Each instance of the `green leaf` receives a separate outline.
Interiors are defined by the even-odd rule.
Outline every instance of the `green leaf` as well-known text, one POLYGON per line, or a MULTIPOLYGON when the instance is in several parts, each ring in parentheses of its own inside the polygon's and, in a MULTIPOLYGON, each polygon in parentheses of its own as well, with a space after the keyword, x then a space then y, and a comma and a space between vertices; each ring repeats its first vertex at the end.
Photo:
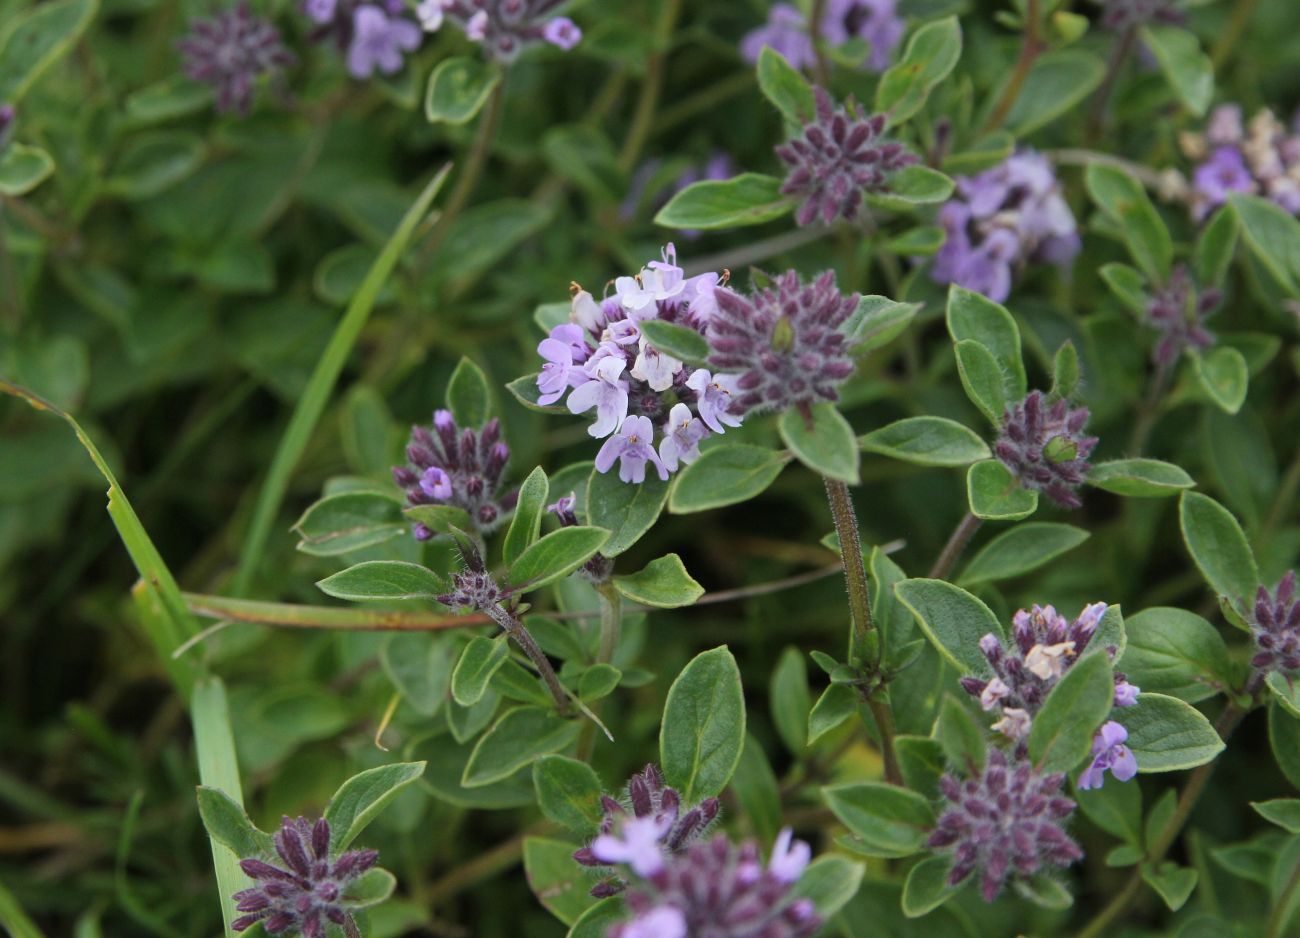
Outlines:
POLYGON ((687 326, 654 319, 649 319, 638 324, 642 335, 654 349, 665 355, 687 362, 703 362, 710 353, 708 342, 700 332, 687 326))
POLYGON ((329 596, 352 601, 365 601, 433 598, 445 591, 446 585, 436 573, 418 564, 400 561, 367 561, 348 568, 317 582, 316 586, 329 596))
POLYGON ((1228 414, 1236 414, 1245 401, 1248 390, 1249 370, 1246 360, 1239 350, 1225 345, 1220 345, 1202 354, 1193 354, 1194 373, 1201 388, 1216 406, 1228 414))
POLYGON ((651 473, 640 485, 623 482, 615 472, 602 473, 593 468, 587 484, 585 504, 587 522, 612 532, 600 551, 607 557, 619 556, 638 542, 653 526, 658 519, 668 499, 670 485, 651 473))
POLYGON ((476 116, 503 77, 499 70, 479 57, 459 56, 442 60, 430 75, 425 94, 424 108, 426 119, 432 123, 465 124, 476 116))
POLYGON ((781 193, 782 180, 776 177, 753 173, 743 173, 725 181, 703 181, 695 183, 680 191, 659 211, 654 220, 656 224, 667 228, 709 230, 762 224, 780 217, 791 211, 795 203, 794 198, 781 193))
POLYGON ((857 693, 849 686, 842 684, 831 684, 823 692, 808 714, 807 745, 812 746, 823 736, 835 729, 857 714, 859 702, 857 693))
MULTIPOLYGON (((1014 318, 1005 307, 975 292, 953 285, 949 290, 946 308, 946 321, 949 333, 954 343, 972 340, 985 347, 993 356, 1002 375, 1005 400, 1018 401, 1026 395, 1027 381, 1021 353, 1021 337, 1014 318)), ((1000 421, 1002 415, 1000 410, 995 420, 1000 421)))
MULTIPOLYGON (((923 736, 901 734, 894 737, 894 746, 903 782, 910 789, 921 792, 933 792, 937 790, 938 782, 945 769, 945 753, 940 743, 935 739, 923 736)), ((925 640, 917 640, 923 644, 925 640)))
POLYGON ((907 918, 918 918, 927 914, 940 906, 959 891, 961 887, 949 885, 948 878, 953 862, 946 856, 931 856, 922 860, 911 868, 905 881, 901 901, 902 910, 907 918))
POLYGON ((542 467, 537 467, 529 475, 519 489, 518 499, 512 520, 503 542, 503 560, 507 566, 514 564, 525 550, 537 541, 549 491, 549 481, 542 467))
POLYGON ((1253 554, 1242 530, 1235 518, 1216 501, 1200 493, 1186 492, 1180 498, 1180 523, 1184 541, 1196 565, 1215 594, 1225 598, 1240 610, 1245 610, 1253 600, 1260 578, 1253 554))
POLYGON ((593 881, 590 871, 576 863, 572 857, 574 850, 573 844, 565 841, 527 835, 523 841, 523 854, 524 872, 529 886, 540 903, 565 925, 572 925, 599 901, 588 894, 593 881))
POLYGON ((801 757, 808 743, 808 718, 812 705, 804 656, 797 647, 789 646, 782 652, 772 676, 769 703, 773 723, 778 735, 788 751, 797 758, 801 757))
POLYGON ((1164 861, 1154 870, 1149 864, 1143 863, 1140 870, 1142 879, 1158 893, 1171 911, 1175 912, 1182 908, 1194 890, 1198 879, 1197 869, 1181 867, 1172 861, 1164 861))
POLYGON ((945 693, 941 703, 938 717, 934 724, 933 735, 949 762, 972 774, 982 771, 988 746, 984 730, 967 707, 951 694, 945 693))
MULTIPOLYGON (((241 811, 242 795, 239 766, 224 683, 217 677, 205 677, 194 682, 190 700, 190 710, 200 782, 209 789, 219 791, 230 804, 224 805, 228 820, 235 820, 237 828, 242 829, 241 844, 247 847, 262 847, 262 832, 245 828, 242 822, 228 816, 232 806, 241 811)), ((209 837, 216 881, 220 891, 222 914, 228 931, 237 912, 232 895, 251 884, 239 865, 239 858, 252 855, 235 851, 229 846, 209 837)))
POLYGON ((1271 703, 1268 709, 1268 729, 1270 745, 1279 768, 1294 787, 1300 788, 1300 719, 1290 713, 1278 703, 1271 703))
POLYGON ((1215 211, 1202 228, 1194 247, 1194 270, 1198 282, 1205 286, 1222 286, 1236 251, 1238 236, 1238 216, 1233 210, 1215 211))
POLYGON ((729 784, 729 792, 735 800, 739 816, 746 818, 756 837, 763 843, 771 843, 777 836, 782 824, 781 794, 778 781, 761 745, 752 735, 747 733, 740 760, 729 784))
POLYGON ((331 827, 330 852, 344 851, 365 828, 403 789, 417 781, 424 773, 427 763, 420 761, 379 766, 359 773, 342 784, 332 797, 323 815, 331 827))
POLYGON ((771 485, 791 458, 779 452, 747 444, 730 444, 724 443, 704 451, 699 459, 688 465, 679 473, 669 498, 669 510, 676 514, 692 513, 743 502, 758 495, 771 485))
MULTIPOLYGON (((1073 110, 1099 86, 1106 74, 1107 66, 1097 55, 1078 49, 1048 51, 1036 60, 1004 124, 1005 128, 1018 138, 1022 138, 1073 110)), ((990 96, 989 101, 995 100, 997 96, 990 96)))
POLYGON ((1203 117, 1214 97, 1214 67, 1209 57, 1202 51, 1198 38, 1190 31, 1179 27, 1148 25, 1140 29, 1143 44, 1154 56, 1170 88, 1193 115, 1203 117))
POLYGON ((1030 878, 1021 877, 1012 880, 1012 887, 1018 896, 1042 908, 1053 911, 1062 911, 1069 908, 1073 903, 1073 898, 1069 893, 1065 886, 1048 874, 1037 874, 1030 878))
POLYGON ((1254 257, 1292 298, 1300 297, 1300 221, 1272 201, 1258 197, 1235 193, 1229 196, 1229 203, 1240 224, 1240 230, 1247 247, 1254 257))
POLYGON ((1300 687, 1290 675, 1285 675, 1276 671, 1267 674, 1266 684, 1273 692, 1274 701, 1283 707, 1294 716, 1300 717, 1300 687))
POLYGON ((792 125, 801 126, 809 122, 815 115, 815 101, 812 87, 800 72, 791 66, 781 54, 766 44, 760 52, 757 64, 757 74, 759 87, 763 94, 792 125))
POLYGON ((105 183, 105 190, 127 199, 140 199, 152 197, 166 190, 192 174, 204 161, 206 150, 203 140, 195 134, 176 131, 156 131, 131 137, 114 163, 112 175, 105 183))
POLYGON ((782 439, 801 462, 818 473, 828 478, 855 484, 859 481, 859 449, 851 426, 833 403, 821 402, 810 406, 810 421, 797 409, 786 410, 781 416, 778 425, 782 439))
POLYGON ((902 419, 858 438, 858 444, 862 450, 920 465, 954 467, 989 458, 991 454, 985 442, 975 433, 960 423, 942 417, 923 416, 902 419))
POLYGON ((739 761, 745 738, 746 713, 739 670, 731 653, 724 645, 697 655, 680 673, 669 689, 660 730, 660 761, 667 783, 678 790, 685 804, 694 804, 705 798, 718 795, 727 785, 739 761))
POLYGON ((966 339, 956 343, 954 348, 960 380, 967 396, 996 429, 1000 427, 1009 402, 1006 377, 997 360, 987 347, 973 340, 966 339))
POLYGON ((316 556, 333 556, 383 543, 406 533, 408 528, 396 498, 371 492, 356 491, 327 496, 309 507, 292 528, 302 537, 297 550, 316 556))
POLYGON ((241 805, 220 789, 201 785, 197 789, 198 805, 201 818, 210 838, 226 846, 239 858, 272 856, 274 849, 272 837, 255 826, 241 805))
POLYGON ((922 26, 910 38, 900 59, 884 73, 877 88, 874 111, 887 113, 891 125, 900 124, 916 114, 924 105, 930 93, 956 66, 962 51, 962 38, 960 25, 956 16, 949 16, 922 26))
POLYGON ((490 387, 486 376, 476 363, 463 356, 450 378, 446 394, 447 407, 460 428, 481 428, 488 420, 491 403, 490 387))
POLYGON ((1224 748, 1224 744, 1207 719, 1191 705, 1176 698, 1143 690, 1134 706, 1115 708, 1111 718, 1125 726, 1129 735, 1126 743, 1137 759, 1139 772, 1160 772, 1187 769, 1212 761, 1224 748))
POLYGON ((1072 340, 1067 340, 1058 349, 1053 362, 1053 383, 1050 394, 1054 397, 1069 398, 1074 395, 1081 381, 1081 373, 1078 352, 1072 340))
POLYGON ((509 581, 514 587, 525 590, 535 590, 566 577, 593 557, 609 539, 611 533, 603 528, 587 526, 573 526, 559 529, 549 533, 527 548, 511 566, 509 581))
POLYGON ((380 647, 379 655, 381 666, 390 680, 406 702, 424 717, 432 717, 441 706, 448 690, 452 668, 452 645, 437 640, 427 633, 405 632, 388 635, 380 647))
POLYGON ((174 75, 126 95, 125 102, 125 111, 132 124, 139 125, 163 122, 194 113, 205 108, 211 100, 211 92, 208 87, 183 75, 174 75))
POLYGON ((537 706, 519 706, 507 711, 479 740, 466 763, 460 784, 467 788, 486 786, 507 778, 543 756, 565 749, 576 740, 581 730, 581 723, 560 716, 552 710, 537 706))
POLYGON ((860 355, 885 346, 904 331, 921 308, 921 304, 901 303, 882 296, 871 295, 860 298, 858 307, 845 323, 843 330, 852 347, 854 355, 860 355))
POLYGON ((622 898, 616 896, 599 901, 588 909, 575 921, 565 938, 605 938, 612 926, 626 919, 626 908, 622 898))
POLYGON ((678 554, 671 553, 652 561, 638 573, 614 577, 614 587, 625 597, 640 604, 660 608, 676 608, 693 604, 704 592, 704 588, 688 574, 678 554))
POLYGON ((981 549, 972 559, 957 580, 964 586, 1012 578, 1036 570, 1086 541, 1090 535, 1089 531, 1066 524, 1046 522, 1028 522, 1002 532, 981 549))
POLYGON ((988 665, 978 646, 981 638, 989 632, 1001 638, 1004 634, 1003 627, 991 610, 981 600, 957 586, 942 580, 930 579, 907 579, 894 586, 895 595, 913 614, 918 624, 940 654, 965 674, 981 674, 987 671, 988 665))
POLYGON ((1135 268, 1127 264, 1112 262, 1102 266, 1098 272, 1112 293, 1129 312, 1141 319, 1145 319, 1151 298, 1147 289, 1148 285, 1146 277, 1135 268))
POLYGON ((446 504, 435 504, 433 505, 422 505, 404 509, 401 514, 410 521, 422 523, 436 534, 448 534, 459 537, 464 532, 473 530, 475 526, 473 521, 464 509, 446 504))
MULTIPOLYGON (((618 163, 618 158, 608 137, 599 127, 578 124, 554 127, 547 131, 542 140, 542 148, 548 167, 561 178, 574 182, 580 189, 603 202, 620 202, 628 188, 628 182, 618 163)), ((562 303, 564 318, 560 321, 567 321, 570 303, 562 303)), ((544 330, 549 333, 552 327, 547 325, 544 330)))
POLYGON ((973 175, 994 167, 1004 162, 1014 151, 1016 141, 1013 135, 1004 130, 996 130, 979 139, 967 149, 951 154, 944 158, 941 167, 948 175, 973 175))
POLYGON ((914 164, 892 173, 889 178, 886 188, 878 192, 868 194, 867 200, 871 205, 889 211, 903 212, 918 206, 932 205, 947 200, 954 188, 954 181, 936 170, 918 164, 914 164))
POLYGON ((1174 464, 1152 459, 1136 458, 1109 461, 1093 465, 1089 470, 1087 480, 1089 485, 1121 495, 1140 498, 1173 496, 1183 490, 1192 488, 1196 483, 1182 468, 1174 464))
POLYGON ((1095 733, 1111 712, 1113 703, 1113 674, 1108 656, 1104 654, 1081 655, 1052 689, 1042 707, 1034 717, 1028 740, 1029 756, 1041 772, 1069 772, 1088 755, 1095 733))
POLYGON ((0 195, 15 197, 27 194, 52 174, 55 168, 54 161, 45 150, 12 142, 0 154, 0 195))
POLYGON ((1168 694, 1193 704, 1231 686, 1231 676, 1226 666, 1231 660, 1226 644, 1214 626, 1194 613, 1177 608, 1155 607, 1143 611, 1127 620, 1126 627, 1128 644, 1117 666, 1144 692, 1168 694))
POLYGON ((919 225, 898 236, 890 238, 881 244, 881 250, 907 257, 930 256, 938 252, 946 241, 946 234, 942 227, 934 225, 919 225))
POLYGON ((1119 227, 1133 260, 1149 280, 1155 283, 1164 283, 1169 277, 1173 255, 1172 241, 1168 230, 1142 185, 1125 171, 1112 165, 1092 162, 1085 171, 1085 184, 1091 198, 1109 220, 1119 227))
POLYGON ((857 839, 852 844, 853 849, 871 856, 897 858, 910 856, 921 850, 935 823, 935 815, 927 799, 917 793, 897 786, 880 783, 866 782, 821 789, 827 805, 857 839))
POLYGON ((476 636, 466 645, 452 673, 450 685, 453 698, 462 706, 471 707, 482 699, 493 676, 506 661, 509 651, 506 635, 495 637, 476 636))
POLYGON ((62 57, 82 35, 98 10, 98 3, 93 0, 56 0, 35 6, 20 16, 15 8, 9 8, 10 23, 7 38, 0 47, 0 101, 16 105, 26 92, 52 64, 62 57))
POLYGON ((540 810, 545 817, 584 836, 595 836, 604 812, 599 801, 603 790, 594 770, 585 763, 559 755, 547 755, 533 763, 532 775, 540 810))
POLYGON ((513 380, 506 384, 506 388, 517 401, 527 409, 537 412, 551 414, 568 414, 567 409, 561 405, 543 405, 538 403, 541 393, 537 383, 538 374, 529 374, 513 380))
POLYGON ((1014 521, 1028 517, 1036 511, 1039 493, 1022 487, 1006 466, 996 459, 990 459, 971 465, 967 477, 967 488, 970 511, 977 517, 985 520, 1014 521))
POLYGON ((374 866, 346 885, 342 900, 350 909, 364 909, 383 903, 391 897, 396 887, 396 878, 391 872, 374 866))
POLYGON ((819 857, 808 866, 790 891, 791 899, 810 899, 819 918, 826 922, 844 907, 859 891, 865 871, 865 865, 837 855, 829 854, 819 857))
POLYGON ((1251 806, 1265 819, 1292 833, 1300 833, 1300 799, 1290 798, 1280 798, 1262 802, 1251 802, 1251 806))

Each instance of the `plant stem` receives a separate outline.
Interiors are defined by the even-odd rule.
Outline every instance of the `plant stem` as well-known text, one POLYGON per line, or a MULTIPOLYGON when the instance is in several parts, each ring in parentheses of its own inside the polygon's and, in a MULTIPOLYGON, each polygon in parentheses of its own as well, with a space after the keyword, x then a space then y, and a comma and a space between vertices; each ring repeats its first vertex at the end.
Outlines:
POLYGON ((1064 148, 1044 151, 1052 162, 1059 165, 1084 166, 1095 164, 1111 166, 1121 169, 1139 181, 1147 188, 1159 194, 1165 191, 1167 183, 1162 173, 1137 163, 1109 154, 1081 148, 1064 148))
POLYGON ((1013 108, 1036 60, 1046 47, 1039 36, 1040 0, 1028 0, 1024 30, 1019 55, 1012 74, 981 130, 985 135, 1000 127, 1013 108))
POLYGON ((1150 380, 1146 394, 1139 407, 1129 442, 1128 451, 1131 458, 1141 457, 1160 412, 1160 403, 1165 391, 1171 371, 1166 365, 1158 365, 1150 380))
POLYGON ((568 694, 560 682, 549 660, 519 619, 500 604, 496 604, 485 612, 510 635, 527 655, 542 678, 554 700, 558 711, 567 716, 570 707, 568 694))
POLYGON ((1300 490, 1300 446, 1296 452, 1282 479, 1267 516, 1260 530, 1259 539, 1262 543, 1267 543, 1271 538, 1276 527, 1297 504, 1297 494, 1300 490))
POLYGON ((891 784, 900 786, 904 784, 895 750, 894 739, 896 734, 892 712, 889 704, 879 699, 871 698, 867 702, 881 736, 881 751, 884 764, 884 772, 886 781, 891 784))
POLYGON ((736 248, 701 258, 686 265, 685 270, 687 277, 708 271, 731 270, 749 266, 771 257, 819 240, 831 232, 833 228, 818 226, 810 226, 777 235, 736 248))
POLYGON ((927 576, 932 579, 944 579, 948 576, 967 545, 983 521, 968 510, 964 517, 953 531, 927 576))
POLYGON ((1281 891, 1268 920, 1267 931, 1268 938, 1284 938, 1283 931, 1286 921, 1288 908, 1300 885, 1300 862, 1293 869, 1285 887, 1281 891))
POLYGON ((619 166, 625 172, 630 172, 635 167, 651 131, 663 84, 668 50, 676 23, 681 12, 682 0, 665 0, 661 8, 654 39, 655 52, 650 59, 630 129, 619 157, 619 166))
POLYGON ((611 664, 620 640, 622 612, 622 597, 609 581, 595 585, 600 601, 600 639, 596 663, 611 664))
POLYGON ((1216 72, 1230 54, 1243 33, 1256 7, 1256 0, 1237 0, 1231 21, 1214 45, 1211 55, 1212 62, 1216 72))
POLYGON ((1101 86, 1095 95, 1088 122, 1087 139, 1092 142, 1099 136, 1103 126, 1107 104, 1116 84, 1124 62, 1136 41, 1137 35, 1137 27, 1129 27, 1114 48, 1101 86))
MULTIPOLYGON (((1180 795, 1173 814, 1145 856, 1142 863, 1155 867, 1160 863, 1184 826, 1217 765, 1217 759, 1195 769, 1180 795)), ((1134 871, 1123 889, 1086 925, 1076 938, 1099 938, 1113 921, 1123 914, 1141 891, 1143 883, 1139 866, 1134 871)), ((1214 725, 1221 738, 1226 741, 1249 711, 1229 702, 1214 725)))
MULTIPOLYGON (((853 645, 855 649, 865 648, 867 639, 873 628, 871 615, 867 575, 863 560, 860 536, 849 490, 846 483, 828 478, 824 478, 830 508, 839 542, 842 562, 847 585, 853 629, 853 645)), ((876 659, 878 664, 881 649, 877 648, 876 659)))
POLYGON ((815 70, 818 83, 824 86, 829 86, 830 68, 822 44, 821 27, 825 14, 826 0, 813 0, 810 16, 809 27, 809 36, 815 59, 815 70))

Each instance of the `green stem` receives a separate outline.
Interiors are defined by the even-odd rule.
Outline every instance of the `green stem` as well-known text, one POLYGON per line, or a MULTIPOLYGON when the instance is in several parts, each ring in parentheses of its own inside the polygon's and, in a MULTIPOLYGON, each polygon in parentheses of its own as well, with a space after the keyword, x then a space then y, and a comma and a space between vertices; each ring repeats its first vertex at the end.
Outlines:
POLYGON ((620 640, 622 613, 622 596, 609 581, 595 585, 600 601, 600 638, 597 659, 597 663, 608 664, 612 662, 620 640))
POLYGON ((652 128, 664 80, 667 55, 673 32, 681 11, 682 0, 666 0, 661 7, 654 38, 654 53, 650 59, 630 129, 619 157, 619 166, 625 172, 631 172, 636 165, 652 128))
POLYGON ((738 94, 752 88, 755 83, 754 73, 750 70, 744 70, 706 86, 692 95, 685 98, 675 105, 662 111, 654 129, 655 135, 661 135, 738 94))
MULTIPOLYGON (((841 555, 849 596, 849 602, 853 628, 853 646, 856 652, 864 649, 873 627, 871 616, 868 581, 863 558, 859 531, 848 486, 842 481, 824 478, 830 508, 839 542, 841 555)), ((881 649, 877 648, 875 664, 879 662, 881 649)))
POLYGON ((1297 495, 1300 491, 1300 448, 1298 448, 1295 456, 1285 472, 1269 511, 1260 531, 1259 540, 1265 543, 1271 539, 1274 531, 1289 511, 1293 510, 1297 503, 1297 495))
POLYGON ((808 27, 810 41, 814 52, 815 60, 815 70, 818 83, 825 87, 829 86, 830 74, 830 67, 822 44, 821 27, 825 14, 826 0, 813 0, 808 27))
POLYGON ((886 781, 891 784, 900 786, 904 783, 897 757, 894 742, 896 733, 890 704, 872 697, 867 702, 881 736, 881 751, 884 764, 884 772, 886 781))
POLYGON ((1227 27, 1215 44, 1211 56, 1212 62, 1216 71, 1224 63, 1243 34, 1256 6, 1256 0, 1237 0, 1232 18, 1227 27))
MULTIPOLYGON (((243 803, 242 789, 224 685, 218 677, 200 680, 195 686, 191 703, 196 753, 201 784, 222 790, 239 805, 243 803)), ((228 938, 234 937, 231 925, 235 912, 232 895, 251 884, 240 868, 239 859, 229 848, 214 839, 210 839, 222 913, 228 938)))
POLYGON ((987 134, 999 128, 1011 112, 1037 58, 1046 48, 1039 35, 1040 0, 1028 0, 1025 16, 1025 26, 1019 54, 1012 73, 980 133, 987 134))
POLYGON ((930 579, 945 579, 950 573, 967 545, 983 522, 968 510, 964 517, 954 530, 928 574, 930 579))
POLYGON ((549 660, 519 619, 498 603, 486 611, 489 616, 509 634, 526 654, 540 675, 552 696, 559 714, 568 714, 570 707, 569 696, 557 676, 549 660))
POLYGON ((0 882, 0 924, 12 938, 45 938, 44 934, 24 911, 13 894, 0 882))
POLYGON ((1268 921, 1267 930, 1268 938, 1284 938, 1283 931, 1288 915, 1288 909, 1300 886, 1300 863, 1297 863, 1292 872, 1285 886, 1279 895, 1268 921))
POLYGON ((1092 141, 1098 138, 1103 127, 1106 108, 1123 66, 1137 39, 1137 27, 1129 27, 1114 48, 1101 86, 1095 95, 1088 122, 1087 140, 1092 141))
POLYGON ((1151 378, 1144 398, 1139 407, 1128 445, 1128 455, 1133 458, 1140 457, 1145 449, 1160 413, 1160 404, 1166 389, 1171 371, 1167 365, 1158 365, 1151 378))

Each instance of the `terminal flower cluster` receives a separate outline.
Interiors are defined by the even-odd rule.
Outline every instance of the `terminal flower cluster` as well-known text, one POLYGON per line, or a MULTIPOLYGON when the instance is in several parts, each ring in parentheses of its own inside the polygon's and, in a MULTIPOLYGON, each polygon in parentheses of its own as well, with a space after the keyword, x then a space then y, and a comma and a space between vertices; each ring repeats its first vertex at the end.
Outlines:
POLYGON ((1269 199, 1291 214, 1300 215, 1300 125, 1286 126, 1267 109, 1260 110, 1246 125, 1240 105, 1224 104, 1214 109, 1203 134, 1184 134, 1180 141, 1186 155, 1199 162, 1193 173, 1190 201, 1194 218, 1199 221, 1207 217, 1234 192, 1257 195, 1269 199))

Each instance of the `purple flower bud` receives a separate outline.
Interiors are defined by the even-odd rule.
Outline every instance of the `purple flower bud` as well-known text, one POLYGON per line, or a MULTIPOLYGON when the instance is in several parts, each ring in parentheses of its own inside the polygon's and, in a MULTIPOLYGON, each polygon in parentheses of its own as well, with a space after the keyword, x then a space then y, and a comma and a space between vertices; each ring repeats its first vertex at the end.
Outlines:
POLYGON ((187 76, 213 88, 217 111, 232 111, 245 116, 251 108, 256 83, 263 78, 278 79, 281 72, 296 60, 283 44, 279 32, 271 22, 253 14, 247 2, 240 2, 233 8, 205 18, 191 20, 189 33, 178 43, 187 76))
POLYGON ((437 31, 445 18, 456 24, 470 40, 482 44, 487 57, 506 63, 513 61, 524 49, 546 42, 566 51, 578 45, 582 37, 581 30, 568 18, 547 15, 560 4, 555 0, 427 0, 421 6, 420 17, 427 31, 437 31))
POLYGON ((1166 285, 1155 293, 1147 307, 1145 324, 1159 333, 1159 340, 1151 355, 1158 366, 1167 367, 1173 364, 1185 350, 1205 349, 1215 345, 1215 336, 1204 328, 1204 320, 1219 304, 1222 294, 1216 289, 1207 290, 1198 297, 1194 282, 1186 266, 1181 264, 1174 268, 1166 285))
POLYGON ((1099 439, 1082 435, 1081 431, 1089 416, 1087 408, 1070 408, 1067 401, 1060 399, 1050 403, 1043 392, 1035 390, 1019 403, 1008 406, 1003 418, 1001 433, 993 448, 996 456, 1011 472, 1024 488, 1040 492, 1064 508, 1077 508, 1082 504, 1075 490, 1085 481, 1088 458, 1099 439))
POLYGON ((1250 662, 1262 675, 1266 672, 1276 672, 1285 676, 1289 683, 1293 674, 1300 671, 1300 603, 1297 599, 1297 577, 1295 571, 1290 571, 1281 580, 1272 594, 1262 586, 1257 591, 1251 618, 1251 629, 1258 650, 1250 662))

